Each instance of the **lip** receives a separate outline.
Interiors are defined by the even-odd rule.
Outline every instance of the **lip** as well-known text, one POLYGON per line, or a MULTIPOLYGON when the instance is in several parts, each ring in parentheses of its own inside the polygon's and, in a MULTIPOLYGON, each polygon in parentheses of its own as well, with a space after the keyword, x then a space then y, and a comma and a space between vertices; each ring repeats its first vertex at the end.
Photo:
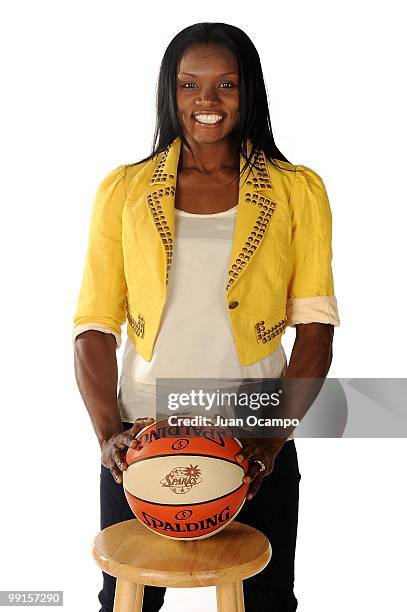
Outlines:
POLYGON ((212 110, 206 110, 194 111, 192 114, 192 116, 197 115, 209 115, 214 114, 224 116, 225 113, 221 111, 218 111, 214 109, 212 110))
POLYGON ((191 115, 192 119, 197 126, 208 128, 213 128, 217 127, 222 124, 225 118, 225 114, 222 112, 221 112, 213 110, 209 111, 196 111, 191 115), (197 115, 218 115, 222 117, 223 118, 219 121, 211 124, 207 123, 202 123, 198 121, 195 117, 197 115))

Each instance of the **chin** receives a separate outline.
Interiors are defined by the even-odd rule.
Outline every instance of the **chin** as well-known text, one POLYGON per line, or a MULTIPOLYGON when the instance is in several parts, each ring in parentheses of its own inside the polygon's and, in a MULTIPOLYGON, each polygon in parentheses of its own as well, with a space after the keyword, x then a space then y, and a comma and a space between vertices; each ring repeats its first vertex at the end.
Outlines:
POLYGON ((211 136, 205 137, 204 135, 200 135, 192 138, 198 143, 205 144, 210 144, 218 142, 221 142, 224 138, 223 136, 217 137, 214 136, 210 137, 211 136))
POLYGON ((191 136, 195 142, 202 144, 212 144, 217 142, 221 142, 222 140, 226 139, 231 135, 228 133, 221 133, 221 134, 213 132, 211 134, 209 129, 207 133, 197 133, 195 132, 191 133, 191 136))

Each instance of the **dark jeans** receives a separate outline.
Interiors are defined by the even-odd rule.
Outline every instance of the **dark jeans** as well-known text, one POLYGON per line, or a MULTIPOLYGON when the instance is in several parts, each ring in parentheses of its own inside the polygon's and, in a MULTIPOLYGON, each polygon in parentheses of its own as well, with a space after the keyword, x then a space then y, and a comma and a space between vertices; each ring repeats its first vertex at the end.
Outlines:
MULTIPOLYGON (((272 474, 265 477, 259 490, 252 500, 246 501, 236 520, 259 529, 268 537, 272 547, 272 559, 260 573, 243 581, 245 612, 294 612, 297 608, 297 600, 293 592, 294 582, 294 565, 297 529, 298 507, 300 473, 298 467, 296 447, 294 441, 287 441, 277 456, 272 474)), ((100 485, 101 519, 101 530, 115 523, 135 518, 124 495, 122 485, 115 482, 109 470, 101 464, 100 485)), ((101 605, 100 612, 113 612, 113 607, 116 579, 103 572, 103 587, 98 596, 101 605)), ((144 593, 143 612, 158 612, 164 603, 165 588, 145 586, 144 593)), ((125 429, 131 428, 132 423, 123 423, 125 429)))

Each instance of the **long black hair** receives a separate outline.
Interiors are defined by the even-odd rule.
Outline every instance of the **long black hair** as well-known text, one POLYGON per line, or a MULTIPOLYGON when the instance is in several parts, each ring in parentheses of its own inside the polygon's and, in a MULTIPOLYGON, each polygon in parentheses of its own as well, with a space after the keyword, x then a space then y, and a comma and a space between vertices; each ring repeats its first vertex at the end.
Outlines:
POLYGON ((165 52, 161 63, 157 85, 156 108, 156 122, 151 155, 136 163, 141 163, 150 159, 162 152, 178 137, 190 149, 182 130, 177 113, 176 93, 177 71, 179 63, 187 47, 195 43, 210 43, 221 44, 233 52, 239 65, 240 83, 240 118, 232 136, 234 144, 234 155, 237 160, 241 153, 246 161, 241 173, 256 163, 256 154, 262 150, 266 158, 275 166, 274 160, 289 162, 276 146, 272 131, 266 89, 259 55, 253 43, 246 33, 237 27, 223 23, 202 22, 187 27, 181 31, 172 39, 165 52), (248 139, 253 143, 250 155, 248 151, 248 139))

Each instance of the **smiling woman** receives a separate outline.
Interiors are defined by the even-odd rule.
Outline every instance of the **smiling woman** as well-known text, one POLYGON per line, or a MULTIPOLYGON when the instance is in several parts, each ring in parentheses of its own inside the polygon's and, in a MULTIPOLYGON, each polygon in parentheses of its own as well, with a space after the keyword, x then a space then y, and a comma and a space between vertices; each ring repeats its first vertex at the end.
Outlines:
POLYGON ((239 118, 239 67, 235 56, 230 50, 221 45, 196 44, 190 46, 182 56, 177 77, 177 104, 179 120, 183 128, 184 134, 198 142, 210 143, 211 139, 215 142, 230 135, 235 128, 239 118))
POLYGON ((215 213, 231 208, 231 202, 236 201, 238 186, 236 182, 238 167, 238 160, 232 156, 232 167, 230 163, 229 139, 236 128, 240 117, 239 70, 236 58, 232 52, 222 44, 194 43, 185 50, 178 65, 176 96, 177 117, 187 142, 193 142, 195 150, 198 146, 201 154, 193 159, 193 154, 186 148, 182 156, 182 162, 178 170, 178 189, 176 204, 176 209, 198 213, 215 213))
MULTIPOLYGON (((88 250, 74 322, 75 368, 78 384, 101 447, 101 529, 134 517, 121 487, 127 449, 138 444, 133 438, 147 423, 145 415, 157 417, 156 401, 170 390, 159 379, 173 380, 176 389, 180 378, 216 379, 217 387, 254 383, 254 392, 271 377, 317 379, 321 386, 332 360, 333 327, 339 325, 331 265, 331 213, 326 189, 320 176, 307 166, 291 164, 278 149, 274 141, 260 58, 250 38, 240 29, 224 23, 199 23, 180 31, 168 45, 161 64, 157 90, 157 119, 152 153, 137 163, 120 165, 101 181, 94 204, 88 250), (118 393, 115 351, 121 344, 121 327, 127 318, 127 336, 118 393), (281 339, 288 325, 296 328, 296 339, 288 366, 281 339)), ((291 428, 285 438, 241 438, 242 448, 235 461, 251 461, 243 481, 249 484, 249 494, 237 520, 262 530, 271 542, 273 554, 269 565, 257 575, 244 581, 245 612, 268 610, 292 612, 298 608, 293 586, 300 473, 291 428)), ((162 607, 165 588, 145 587, 143 611, 156 612, 162 607)), ((103 612, 112 611, 116 580, 104 573, 103 589, 99 594, 103 612)), ((310 407, 299 397, 288 399, 287 411, 293 418, 310 407)))

